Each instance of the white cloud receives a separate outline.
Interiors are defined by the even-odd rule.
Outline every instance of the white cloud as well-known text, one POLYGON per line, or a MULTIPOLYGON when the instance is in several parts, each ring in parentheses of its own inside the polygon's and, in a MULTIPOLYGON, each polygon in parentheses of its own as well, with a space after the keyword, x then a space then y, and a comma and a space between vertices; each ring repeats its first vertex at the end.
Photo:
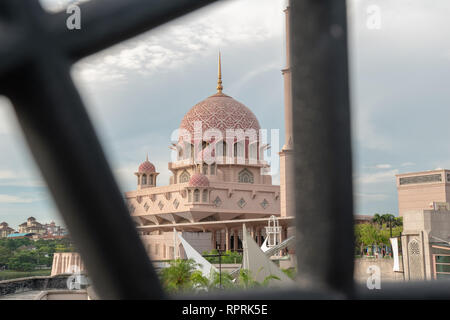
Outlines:
POLYGON ((377 164, 375 167, 375 168, 380 169, 390 169, 392 166, 389 164, 377 164))
POLYGON ((45 187, 46 185, 44 181, 40 178, 34 176, 25 172, 19 172, 11 170, 0 170, 0 186, 28 187, 45 187))
POLYGON ((360 198, 357 200, 362 201, 381 201, 386 200, 389 196, 385 194, 375 193, 371 194, 365 193, 355 193, 355 197, 360 198))
POLYGON ((413 166, 416 164, 413 162, 404 162, 406 163, 402 163, 401 166, 402 167, 413 166))
POLYGON ((115 84, 120 84, 126 80, 126 73, 131 72, 143 76, 164 72, 180 67, 197 59, 217 52, 220 48, 231 44, 235 47, 240 46, 249 46, 272 38, 281 36, 284 31, 283 1, 275 2, 271 0, 235 0, 216 4, 200 11, 179 19, 150 32, 115 46, 80 62, 74 66, 74 75, 78 82, 88 84, 105 82, 115 84))
POLYGON ((358 183, 365 184, 373 184, 378 183, 389 182, 394 181, 395 177, 395 175, 399 173, 398 169, 394 169, 394 170, 378 172, 374 173, 366 173, 356 178, 356 182, 358 183))
POLYGON ((27 203, 31 203, 38 200, 40 198, 32 197, 25 197, 9 195, 4 194, 0 194, 0 203, 7 204, 27 203))

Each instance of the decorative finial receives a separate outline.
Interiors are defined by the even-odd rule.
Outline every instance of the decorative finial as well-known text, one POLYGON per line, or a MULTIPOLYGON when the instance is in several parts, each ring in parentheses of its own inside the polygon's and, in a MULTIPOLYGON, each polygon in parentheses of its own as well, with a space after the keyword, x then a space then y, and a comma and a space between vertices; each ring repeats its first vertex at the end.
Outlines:
POLYGON ((148 159, 148 152, 146 156, 146 161, 150 161, 148 159))
POLYGON ((221 54, 219 50, 218 65, 218 78, 217 93, 221 94, 223 89, 222 82, 221 65, 221 54))

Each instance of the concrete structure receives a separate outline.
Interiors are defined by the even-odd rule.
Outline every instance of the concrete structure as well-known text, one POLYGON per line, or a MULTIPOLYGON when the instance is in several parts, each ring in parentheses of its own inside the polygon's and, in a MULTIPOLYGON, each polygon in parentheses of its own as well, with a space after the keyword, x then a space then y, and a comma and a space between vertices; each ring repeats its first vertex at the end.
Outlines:
POLYGON ((54 253, 52 267, 51 276, 68 273, 72 274, 75 273, 82 273, 87 272, 79 254, 74 252, 62 252, 60 253, 54 253))
POLYGON ((373 219, 373 216, 371 215, 354 215, 354 223, 357 224, 371 223, 373 219))
POLYGON ((411 280, 450 279, 450 210, 422 210, 420 211, 409 211, 404 213, 402 240, 403 261, 405 272, 405 279, 411 280))
POLYGON ((403 216, 406 211, 416 211, 432 209, 437 209, 441 206, 447 207, 447 203, 450 203, 450 170, 438 169, 440 170, 435 170, 419 172, 400 174, 396 175, 398 195, 399 215, 403 216))
POLYGON ((402 248, 405 279, 410 280, 450 279, 450 171, 443 169, 436 170, 402 174, 396 175, 399 204, 399 213, 403 218, 402 248))
POLYGON ((284 110, 285 116, 285 143, 279 155, 280 157, 280 190, 281 208, 280 215, 284 217, 287 216, 295 217, 295 183, 294 152, 293 129, 292 91, 291 80, 290 42, 290 37, 289 14, 290 9, 289 7, 285 10, 286 18, 286 68, 282 71, 284 79, 284 94, 285 106, 284 110))
POLYGON ((357 283, 365 284, 370 275, 368 272, 368 268, 374 266, 379 267, 381 279, 381 288, 383 288, 383 283, 388 282, 400 281, 404 281, 404 277, 402 265, 400 262, 400 272, 393 271, 394 263, 394 259, 380 258, 356 258, 354 266, 354 278, 357 283))

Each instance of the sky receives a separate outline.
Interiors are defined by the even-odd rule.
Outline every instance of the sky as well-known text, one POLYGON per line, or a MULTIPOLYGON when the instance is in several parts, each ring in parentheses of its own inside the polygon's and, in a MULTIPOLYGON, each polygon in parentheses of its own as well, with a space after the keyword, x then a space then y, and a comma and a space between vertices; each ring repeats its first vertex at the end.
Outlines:
MULTIPOLYGON (((106 154, 122 191, 135 190, 136 179, 134 173, 147 154, 159 172, 158 185, 168 185, 171 135, 179 125, 185 113, 194 105, 214 93, 217 83, 217 53, 221 51, 224 92, 248 106, 257 117, 263 129, 280 129, 280 148, 284 140, 284 103, 282 70, 285 66, 285 23, 283 10, 287 0, 228 0, 215 4, 80 61, 73 67, 72 75, 103 145, 106 154)), ((355 214, 398 213, 395 174, 406 172, 450 168, 450 150, 447 146, 450 94, 446 85, 450 79, 450 1, 399 0, 395 1, 349 0, 348 5, 349 45, 355 208, 355 214)), ((63 223, 22 136, 9 101, 0 96, 0 219, 15 228, 30 216, 36 217, 38 221, 63 223)), ((61 10, 68 0, 40 0, 48 10, 61 10)), ((273 182, 279 184, 279 175, 274 175, 273 182)))

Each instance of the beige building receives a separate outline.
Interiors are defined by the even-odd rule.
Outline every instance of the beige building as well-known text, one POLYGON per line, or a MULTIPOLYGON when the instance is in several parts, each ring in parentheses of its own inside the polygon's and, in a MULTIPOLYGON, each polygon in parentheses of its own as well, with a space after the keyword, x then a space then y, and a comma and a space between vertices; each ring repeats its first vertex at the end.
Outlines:
POLYGON ((401 239, 403 256, 403 267, 406 280, 450 279, 450 199, 449 195, 450 179, 450 170, 439 169, 430 171, 400 174, 396 176, 399 206, 399 213, 403 218, 403 230, 401 239))
POLYGON ((13 234, 15 231, 14 229, 9 227, 8 223, 4 222, 0 223, 0 238, 4 238, 8 236, 9 234, 13 234))
POLYGON ((40 235, 46 234, 47 230, 41 223, 37 222, 35 218, 33 217, 29 217, 26 222, 23 223, 19 225, 19 233, 32 233, 40 235))
POLYGON ((442 210, 431 210, 409 211, 404 214, 403 231, 402 236, 403 260, 405 275, 405 279, 412 280, 450 279, 450 211, 446 209, 442 210))
POLYGON ((429 209, 439 209, 440 206, 447 206, 447 203, 450 203, 450 170, 439 169, 437 170, 409 173, 396 175, 398 195, 399 215, 403 216, 405 212, 412 211, 417 211, 429 209))

